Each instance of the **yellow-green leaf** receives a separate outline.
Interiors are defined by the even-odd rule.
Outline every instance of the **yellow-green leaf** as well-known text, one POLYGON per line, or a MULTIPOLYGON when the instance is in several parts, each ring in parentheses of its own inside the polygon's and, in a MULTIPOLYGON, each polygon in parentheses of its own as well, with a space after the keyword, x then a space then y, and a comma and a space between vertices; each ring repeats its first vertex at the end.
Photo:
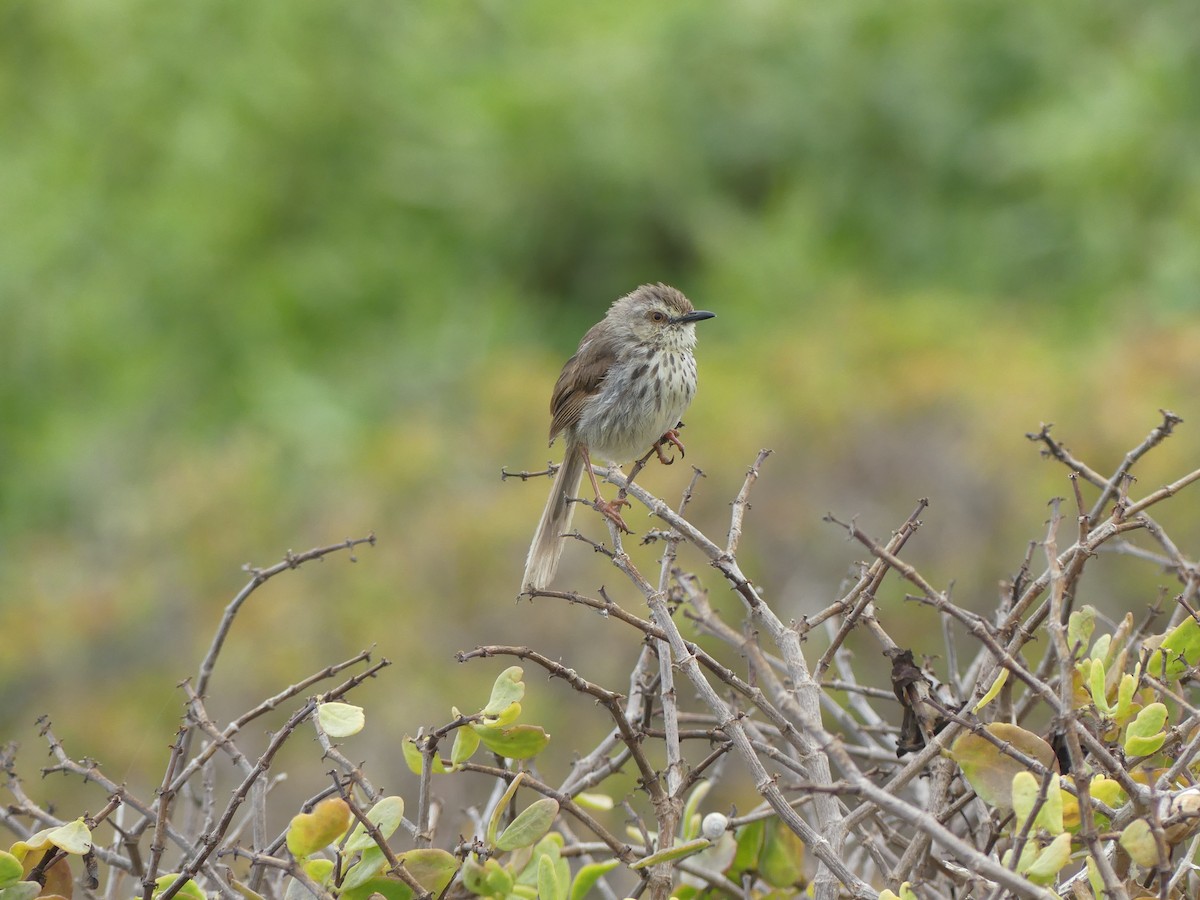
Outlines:
POLYGON ((503 671, 494 682, 489 702, 481 712, 488 717, 497 717, 513 703, 522 701, 525 691, 525 686, 522 680, 524 670, 518 666, 512 666, 503 671))
POLYGON ((34 900, 43 894, 44 886, 35 881, 18 881, 4 888, 0 888, 0 900, 34 900))
POLYGON ((662 863, 690 856, 701 851, 710 846, 711 842, 701 837, 692 841, 684 842, 646 856, 630 865, 632 869, 639 870, 662 863))
POLYGON ((570 888, 569 900, 585 900, 591 890, 602 876, 619 865, 619 860, 611 859, 603 862, 589 864, 580 868, 570 888))
POLYGON ((1086 652, 1094 630, 1096 614, 1096 609, 1088 604, 1071 613, 1068 622, 1067 642, 1070 652, 1086 652))
POLYGON ((538 861, 537 882, 539 900, 558 900, 559 889, 555 861, 548 856, 541 856, 538 861))
POLYGON ((782 888, 800 884, 803 880, 803 868, 804 846, 801 840, 778 818, 768 820, 762 854, 759 859, 759 867, 762 878, 775 887, 782 888))
POLYGON ((338 896, 339 900, 370 900, 374 895, 378 895, 387 900, 411 900, 413 892, 410 888, 396 877, 388 876, 376 876, 367 880, 360 885, 350 890, 343 889, 338 896))
POLYGON ((361 707, 339 702, 329 702, 319 704, 317 710, 317 717, 322 730, 329 736, 337 738, 350 736, 361 731, 365 724, 365 713, 361 707))
POLYGON ((323 858, 307 860, 302 867, 305 873, 316 883, 320 885, 324 885, 328 882, 334 871, 335 865, 334 860, 323 858))
POLYGON ((341 886, 342 890, 352 890, 378 875, 383 871, 388 862, 382 850, 375 844, 364 849, 358 862, 349 868, 341 886))
POLYGON ((413 877, 424 887, 436 895, 442 891, 454 876, 458 868, 458 863, 455 857, 446 851, 438 848, 419 848, 399 854, 398 858, 413 877))
POLYGON ((998 674, 985 694, 975 705, 972 709, 972 712, 977 714, 998 696, 1007 680, 1009 673, 1008 668, 1001 668, 998 674))
POLYGON ((80 818, 54 828, 49 829, 46 833, 46 838, 50 843, 69 854, 82 855, 88 853, 92 848, 91 832, 80 818))
POLYGON ((506 851, 532 845, 549 831, 559 810, 559 804, 552 798, 545 797, 536 801, 520 813, 496 839, 495 845, 498 850, 506 851))
MULTIPOLYGON (((389 839, 402 822, 404 810, 404 799, 398 796, 388 796, 381 799, 366 812, 367 821, 376 826, 384 840, 389 839)), ((362 822, 358 822, 346 843, 344 851, 347 855, 376 845, 370 833, 362 822)))
POLYGON ((1153 836, 1149 823, 1144 819, 1139 818, 1130 823, 1122 832, 1119 838, 1119 843, 1126 851, 1134 862, 1146 869, 1155 867, 1159 860, 1158 848, 1153 836))
MULTIPOLYGON (((188 900, 207 900, 206 896, 198 884, 193 880, 189 878, 183 884, 175 896, 188 900)), ((157 896, 168 889, 179 877, 178 873, 167 873, 156 878, 153 896, 157 896)))
POLYGON ((1165 742, 1166 734, 1162 729, 1167 717, 1167 707, 1160 702, 1155 702, 1144 707, 1127 727, 1124 749, 1127 756, 1144 756, 1157 752, 1165 742))
POLYGON ((24 873, 22 862, 14 855, 5 851, 0 851, 0 890, 22 880, 24 873))
MULTIPOLYGON (((955 740, 947 754, 961 767, 965 776, 981 799, 990 806, 1007 810, 1011 808, 1013 776, 1026 768, 1011 757, 1002 753, 998 747, 981 735, 965 732, 955 740)), ((999 741, 1008 743, 1021 752, 1037 760, 1043 765, 1057 771, 1057 759, 1051 746, 1040 737, 1016 725, 996 722, 985 726, 985 730, 999 741)))
POLYGON ((1013 775, 1011 805, 1015 817, 1014 826, 1014 832, 1019 832, 1023 829, 1025 821, 1033 810, 1039 794, 1040 784, 1038 780, 1032 773, 1023 770, 1013 775))
POLYGON ((615 802, 610 795, 591 792, 583 792, 574 797, 576 804, 582 807, 598 811, 608 811, 614 808, 615 802))
POLYGON ((478 735, 471 727, 461 727, 456 730, 455 737, 452 745, 450 758, 452 765, 456 767, 469 760, 481 743, 478 735))
POLYGON ((490 750, 508 759, 522 760, 532 758, 542 751, 549 744, 550 737, 539 725, 519 724, 501 728, 492 728, 478 725, 472 726, 485 746, 490 750))
MULTIPOLYGON (((406 734, 402 739, 402 752, 406 763, 412 772, 419 775, 422 773, 423 755, 415 740, 406 734)), ((436 774, 446 774, 446 769, 439 756, 435 754, 431 762, 431 771, 436 774)))
POLYGON ((300 813, 293 817, 288 828, 286 840, 288 849, 296 859, 301 860, 317 852, 339 838, 346 830, 350 822, 351 814, 349 807, 345 801, 339 797, 332 797, 319 802, 310 813, 300 813))
POLYGON ((1071 834, 1063 833, 1057 836, 1036 858, 1033 862, 1024 872, 1027 878, 1037 884, 1043 885, 1052 883, 1061 869, 1069 862, 1071 851, 1071 834))

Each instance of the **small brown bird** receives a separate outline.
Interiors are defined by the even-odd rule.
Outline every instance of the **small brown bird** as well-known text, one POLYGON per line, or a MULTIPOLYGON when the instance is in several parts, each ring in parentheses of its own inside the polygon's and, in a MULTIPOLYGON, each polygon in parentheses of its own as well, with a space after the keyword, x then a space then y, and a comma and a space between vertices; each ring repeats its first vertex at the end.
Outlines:
POLYGON ((562 534, 570 528, 572 504, 585 470, 591 481, 598 508, 623 530, 628 531, 618 508, 627 501, 604 501, 591 466, 591 455, 619 465, 667 442, 684 449, 674 429, 696 393, 697 374, 693 351, 696 341, 695 322, 714 317, 714 312, 697 311, 678 289, 661 284, 643 285, 613 303, 604 319, 589 329, 559 375, 551 400, 550 444, 562 433, 567 448, 528 554, 522 589, 545 589, 555 573, 562 548, 562 534))

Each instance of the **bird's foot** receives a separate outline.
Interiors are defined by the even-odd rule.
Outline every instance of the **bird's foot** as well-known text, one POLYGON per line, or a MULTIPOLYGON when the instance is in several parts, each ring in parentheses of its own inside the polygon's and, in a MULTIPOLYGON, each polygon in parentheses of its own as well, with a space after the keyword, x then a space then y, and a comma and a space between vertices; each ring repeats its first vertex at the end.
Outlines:
POLYGON ((627 534, 633 533, 627 525, 620 514, 620 507, 631 505, 629 501, 619 497, 611 501, 606 501, 598 495, 594 504, 595 508, 611 521, 619 530, 627 534))
POLYGON ((676 429, 670 429, 654 444, 654 449, 660 462, 665 465, 670 465, 674 463, 674 458, 668 458, 663 451, 664 446, 669 443, 675 446, 680 451, 680 459, 686 456, 684 444, 680 440, 676 429))

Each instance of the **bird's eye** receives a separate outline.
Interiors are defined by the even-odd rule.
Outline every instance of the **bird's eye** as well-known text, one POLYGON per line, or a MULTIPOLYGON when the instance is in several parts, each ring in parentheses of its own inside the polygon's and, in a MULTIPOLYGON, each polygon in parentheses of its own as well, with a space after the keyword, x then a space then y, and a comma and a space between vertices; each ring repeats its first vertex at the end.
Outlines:
POLYGON ((663 312, 655 310, 651 313, 651 317, 652 321, 661 323, 666 320, 666 316, 663 312))

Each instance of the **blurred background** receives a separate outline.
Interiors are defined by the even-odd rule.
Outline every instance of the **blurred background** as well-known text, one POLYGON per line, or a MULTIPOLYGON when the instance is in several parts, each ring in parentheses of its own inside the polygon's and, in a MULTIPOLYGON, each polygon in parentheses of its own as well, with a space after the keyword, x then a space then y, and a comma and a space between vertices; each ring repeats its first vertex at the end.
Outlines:
MULTIPOLYGON (((194 673, 224 606, 249 577, 239 567, 374 531, 379 545, 287 573, 257 592, 234 627, 211 687, 213 714, 228 717, 325 665, 370 645, 397 664, 359 692, 370 724, 349 748, 381 783, 403 784, 398 736, 481 704, 503 661, 455 664, 452 653, 485 642, 529 644, 619 691, 638 648, 632 636, 575 608, 514 602, 526 549, 550 485, 501 479, 500 471, 545 468, 549 395, 560 366, 613 299, 645 281, 669 281, 719 318, 699 326, 700 391, 687 419, 685 463, 647 469, 640 481, 674 501, 695 465, 705 471, 691 515, 710 535, 724 535, 731 501, 759 447, 771 447, 743 538, 743 565, 786 619, 824 608, 864 552, 821 517, 830 511, 885 539, 924 496, 932 503, 905 556, 972 609, 989 610, 1069 482, 1024 436, 1044 422, 1093 468, 1109 473, 1170 407, 1187 422, 1141 466, 1138 493, 1185 474, 1199 460, 1200 24, 1194 3, 1053 5, 983 2, 650 4, 316 2, 180 4, 10 0, 0 8, 0 738, 21 740, 25 772, 44 763, 33 718, 47 712, 72 753, 98 757, 116 780, 156 785, 183 701, 176 683, 194 673)), ((1171 579, 1143 563, 1112 557, 1097 562, 1088 600, 1114 612, 1143 609, 1171 579)), ((606 724, 589 703, 564 730, 570 695, 529 670, 531 716, 565 737, 551 777, 606 724)), ((643 607, 600 556, 570 545, 558 584, 643 607)), ((897 583, 879 617, 920 653, 942 653, 933 617, 904 603, 897 583)), ((1200 527, 1186 494, 1160 515, 1185 552, 1196 556, 1200 527)), ((299 797, 325 786, 323 769, 302 739, 299 797)), ((606 531, 586 510, 576 522, 596 539, 606 531)), ((878 648, 851 643, 869 672, 878 648)), ((656 550, 637 547, 635 561, 652 571, 656 550)), ((726 610, 728 592, 705 575, 726 610)), ((686 549, 680 562, 710 571, 686 549)))

